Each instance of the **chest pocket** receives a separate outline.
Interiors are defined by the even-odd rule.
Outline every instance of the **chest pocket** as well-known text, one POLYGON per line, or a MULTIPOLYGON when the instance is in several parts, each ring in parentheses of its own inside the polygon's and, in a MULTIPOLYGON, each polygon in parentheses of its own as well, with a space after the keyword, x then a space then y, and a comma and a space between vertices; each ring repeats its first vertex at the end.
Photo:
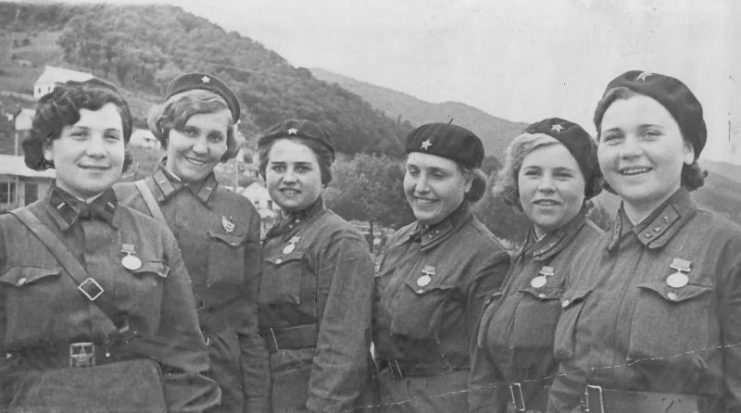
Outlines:
POLYGON ((676 357, 707 349, 720 342, 712 342, 712 337, 717 336, 718 324, 713 305, 714 289, 712 285, 707 285, 692 283, 680 288, 672 288, 662 281, 638 284, 639 293, 632 319, 628 354, 629 360, 656 358, 676 357))
POLYGON ((391 304, 391 319, 390 330, 391 334, 406 336, 417 339, 439 339, 440 328, 446 309, 446 304, 450 303, 455 286, 448 279, 434 277, 427 286, 418 286, 416 278, 408 279, 403 283, 391 304))
POLYGON ((557 359, 562 360, 570 359, 574 355, 575 345, 575 331, 582 311, 588 296, 592 293, 592 289, 572 289, 564 292, 560 301, 561 309, 561 314, 557 323, 554 335, 554 353, 557 359))
POLYGON ((280 254, 269 257, 264 260, 263 270, 260 287, 259 298, 259 304, 279 304, 288 303, 297 305, 301 303, 301 288, 303 265, 304 251, 294 251, 289 254, 280 254))
POLYGON ((239 234, 226 234, 210 229, 207 233, 209 238, 208 247, 208 259, 207 270, 208 274, 207 283, 208 287, 218 283, 229 283, 241 286, 243 282, 245 267, 244 269, 245 242, 247 237, 247 233, 239 234))
POLYGON ((62 268, 55 267, 15 266, 10 268, 0 276, 0 293, 4 302, 3 307, 0 311, 4 311, 6 341, 9 336, 14 340, 23 340, 27 337, 32 337, 40 332, 52 332, 56 319, 49 314, 57 314, 60 310, 54 304, 73 294, 79 294, 72 283, 62 282, 62 268))
POLYGON ((511 345, 518 348, 524 348, 539 349, 552 347, 554 334, 561 310, 561 301, 563 290, 557 287, 550 287, 534 288, 529 286, 516 292, 520 295, 520 301, 517 306, 514 315, 514 322, 511 334, 511 345))

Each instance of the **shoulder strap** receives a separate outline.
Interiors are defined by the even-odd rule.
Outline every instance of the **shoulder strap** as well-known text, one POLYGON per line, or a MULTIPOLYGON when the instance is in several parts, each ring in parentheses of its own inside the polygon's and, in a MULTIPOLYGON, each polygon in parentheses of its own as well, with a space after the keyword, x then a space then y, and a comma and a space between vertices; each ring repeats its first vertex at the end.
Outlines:
POLYGON ((167 223, 167 222, 161 210, 159 205, 154 196, 149 188, 146 184, 145 180, 139 180, 135 181, 135 185, 141 194, 144 201, 151 213, 154 218, 162 222, 167 223))
POLYGON ((118 312, 109 300, 109 295, 104 293, 104 289, 94 278, 89 275, 84 267, 57 236, 34 215, 31 211, 26 208, 19 208, 9 212, 13 215, 27 227, 52 254, 62 266, 77 285, 77 289, 92 303, 96 304, 114 323, 116 327, 120 327, 116 321, 120 317, 116 316, 118 312))

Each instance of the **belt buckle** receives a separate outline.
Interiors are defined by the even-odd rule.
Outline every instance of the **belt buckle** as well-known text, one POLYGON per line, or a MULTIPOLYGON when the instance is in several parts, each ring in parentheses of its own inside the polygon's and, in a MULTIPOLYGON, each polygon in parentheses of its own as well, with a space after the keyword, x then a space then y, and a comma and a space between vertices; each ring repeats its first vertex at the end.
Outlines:
POLYGON ((588 413, 605 413, 603 392, 603 388, 598 385, 587 385, 585 393, 585 401, 586 407, 585 411, 588 413), (600 410, 597 412, 591 410, 590 405, 591 407, 590 398, 590 390, 594 390, 598 396, 599 402, 599 406, 600 410))
POLYGON ((83 367, 91 367, 95 366, 95 344, 92 342, 77 342, 69 344, 69 353, 70 367, 74 368, 83 367))
POLYGON ((77 286, 77 289, 81 291, 90 301, 94 301, 101 296, 104 290, 100 284, 93 278, 89 277, 77 286), (88 288, 92 289, 95 292, 88 292, 87 290, 88 288), (87 285, 91 285, 89 288, 87 285))
POLYGON ((524 397, 522 390, 522 384, 519 382, 514 382, 509 385, 509 389, 512 403, 516 411, 521 412, 525 412, 526 408, 525 404, 524 397))

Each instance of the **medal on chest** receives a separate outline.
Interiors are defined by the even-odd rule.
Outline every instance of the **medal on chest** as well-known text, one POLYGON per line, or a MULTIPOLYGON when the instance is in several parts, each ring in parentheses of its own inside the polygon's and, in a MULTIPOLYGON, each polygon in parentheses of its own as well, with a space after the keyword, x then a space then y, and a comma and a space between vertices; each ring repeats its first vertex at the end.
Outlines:
POLYGON ((537 289, 541 288, 546 285, 547 281, 547 277, 553 276, 555 273, 555 269, 550 266, 543 266, 539 272, 539 275, 533 278, 530 283, 531 287, 537 289))
POLYGON ((122 244, 121 252, 125 254, 121 261, 122 266, 128 270, 133 271, 140 269, 142 265, 141 259, 136 256, 135 248, 133 244, 122 244))
POLYGON ((669 287, 676 288, 681 288, 685 286, 689 283, 689 278, 687 274, 691 268, 691 262, 683 259, 674 258, 670 266, 673 269, 677 271, 673 273, 666 278, 666 282, 669 287))
POLYGON ((221 223, 223 228, 227 234, 234 232, 235 226, 234 222, 230 219, 231 217, 227 218, 226 216, 222 216, 221 219, 221 223))
POLYGON ((424 274, 417 279, 416 284, 420 287, 424 287, 428 285, 432 280, 432 276, 436 275, 436 271, 434 266, 429 265, 425 265, 421 272, 424 274))
POLYGON ((289 254, 295 250, 296 246, 296 244, 300 241, 301 237, 299 236, 293 236, 288 242, 288 243, 282 250, 283 254, 289 254))

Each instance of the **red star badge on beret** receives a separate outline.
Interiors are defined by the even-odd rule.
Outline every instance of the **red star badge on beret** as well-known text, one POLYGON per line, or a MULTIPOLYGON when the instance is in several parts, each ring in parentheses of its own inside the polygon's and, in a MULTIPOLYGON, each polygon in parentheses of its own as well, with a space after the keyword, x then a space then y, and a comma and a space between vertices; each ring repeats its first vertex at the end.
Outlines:
POLYGON ((421 148, 425 150, 427 150, 431 145, 432 147, 432 142, 428 139, 421 143, 421 148))
POLYGON ((289 136, 296 136, 298 132, 298 129, 294 128, 289 128, 287 132, 289 136))
POLYGON ((209 83, 211 79, 207 76, 203 76, 201 79, 202 83, 208 84, 209 83))
POLYGON ((644 82, 646 81, 648 77, 653 75, 652 73, 644 71, 637 76, 636 80, 644 82))
POLYGON ((559 133, 565 128, 560 124, 555 124, 551 126, 551 131, 553 131, 557 133, 559 133))

